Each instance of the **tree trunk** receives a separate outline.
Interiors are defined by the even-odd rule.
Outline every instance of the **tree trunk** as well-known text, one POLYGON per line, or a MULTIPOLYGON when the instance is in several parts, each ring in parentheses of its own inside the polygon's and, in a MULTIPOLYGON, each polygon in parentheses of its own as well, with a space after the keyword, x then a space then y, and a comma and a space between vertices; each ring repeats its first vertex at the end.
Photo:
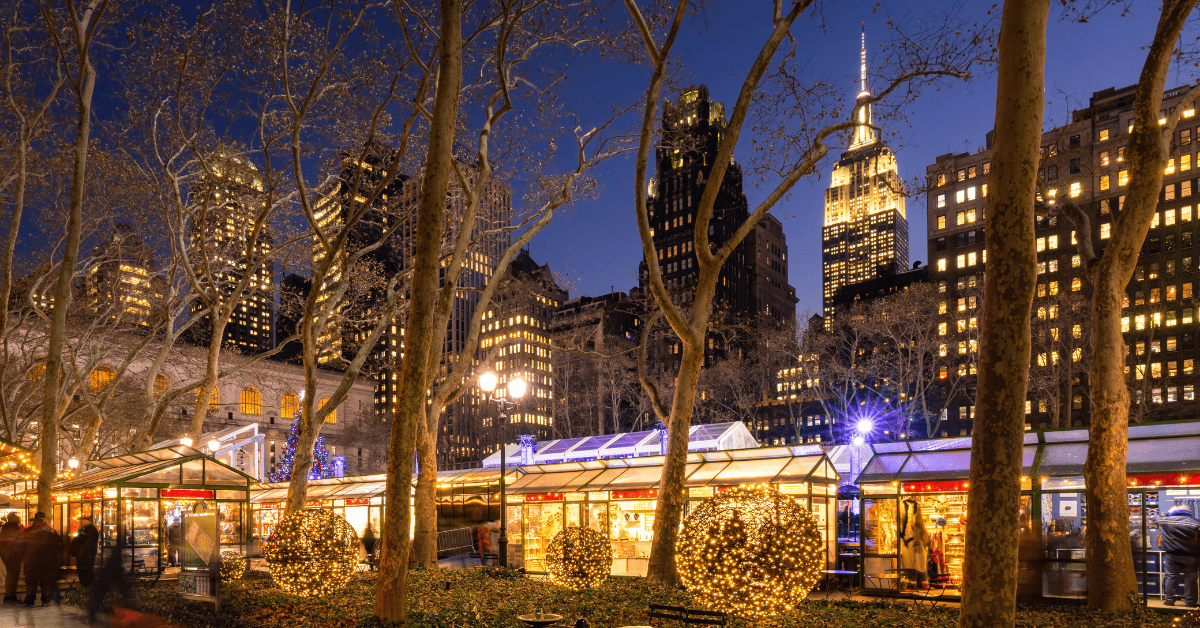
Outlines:
POLYGON ((1196 87, 1186 97, 1191 101, 1178 103, 1165 127, 1158 121, 1166 78, 1183 24, 1194 9, 1197 0, 1164 1, 1155 35, 1141 71, 1133 106, 1133 127, 1126 149, 1130 175, 1125 207, 1113 228, 1113 235, 1100 260, 1089 268, 1093 282, 1093 355, 1089 377, 1093 402, 1085 477, 1088 512, 1086 536, 1089 607, 1122 613, 1132 610, 1137 584, 1128 530, 1128 507, 1126 483, 1127 434, 1130 402, 1124 371, 1127 353, 1120 326, 1121 308, 1125 289, 1132 275, 1157 206, 1167 157, 1167 146, 1183 108, 1197 97, 1196 87))
POLYGON ((441 39, 438 52, 439 62, 437 86, 433 104, 429 143, 416 229, 410 305, 400 380, 400 392, 391 430, 387 479, 385 494, 386 505, 381 566, 374 605, 374 616, 387 621, 404 621, 406 614, 409 551, 410 497, 418 424, 424 417, 427 388, 426 370, 432 350, 440 350, 442 330, 435 334, 433 327, 438 289, 439 255, 459 103, 462 73, 462 8, 457 0, 441 0, 441 39))
POLYGON ((1126 485, 1127 428, 1130 399, 1122 366, 1128 353, 1120 330, 1120 322, 1125 283, 1110 280, 1095 286, 1093 301, 1095 320, 1094 353, 1090 378, 1092 385, 1092 411, 1088 454, 1085 465, 1088 524, 1086 535, 1089 606, 1112 611, 1129 611, 1131 606, 1129 595, 1138 592, 1128 529, 1129 508, 1126 485))
POLYGON ((76 99, 78 120, 74 146, 74 169, 69 201, 67 232, 54 295, 47 345, 46 365, 43 383, 43 399, 40 429, 41 460, 37 484, 38 508, 49 516, 52 503, 52 488, 57 472, 59 397, 64 342, 66 335, 66 321, 71 299, 72 280, 78 257, 82 225, 82 210, 90 137, 90 118, 96 75, 86 51, 85 24, 80 24, 76 15, 72 14, 75 25, 76 45, 82 48, 79 57, 79 88, 76 99))
MULTIPOLYGON (((414 500, 415 514, 415 525, 413 547, 413 555, 410 559, 410 563, 418 567, 430 569, 437 568, 437 522, 436 499, 437 461, 436 433, 424 428, 418 436, 417 450, 419 461, 418 475, 414 500)), ((432 419, 430 423, 437 424, 437 419, 432 419)), ((430 407, 429 412, 433 413, 434 409, 430 407)))
POLYGON ((678 586, 679 578, 675 557, 675 547, 681 521, 686 504, 686 491, 684 486, 689 434, 694 407, 695 394, 704 360, 704 350, 702 341, 684 342, 668 427, 668 446, 657 498, 652 543, 647 576, 648 582, 670 586, 678 586))
POLYGON ((197 447, 202 445, 198 440, 203 433, 204 422, 210 409, 210 400, 213 390, 219 385, 219 364, 223 333, 229 318, 223 313, 219 316, 217 311, 213 311, 208 315, 212 321, 212 336, 206 349, 206 359, 205 376, 197 391, 197 395, 193 415, 189 423, 188 435, 195 440, 197 447))
POLYGON ((1015 0, 1004 5, 998 51, 999 57, 995 143, 992 155, 991 192, 986 205, 989 258, 985 273, 985 295, 982 314, 976 420, 973 433, 969 491, 963 595, 959 623, 962 628, 1007 627, 1014 626, 1017 585, 1020 491, 1024 430, 1024 406, 1030 367, 1031 345, 1030 315, 1036 280, 1036 259, 1034 229, 1034 199, 1044 105, 1044 69, 1048 0, 1015 0))

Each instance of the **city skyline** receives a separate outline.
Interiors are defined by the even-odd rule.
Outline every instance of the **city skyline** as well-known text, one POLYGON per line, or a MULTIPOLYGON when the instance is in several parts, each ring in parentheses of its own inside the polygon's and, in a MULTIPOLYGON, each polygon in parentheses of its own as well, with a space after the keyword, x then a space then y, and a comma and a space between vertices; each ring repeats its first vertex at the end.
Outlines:
MULTIPOLYGON (((637 286, 637 265, 642 256, 632 207, 632 157, 619 157, 596 169, 602 192, 597 199, 561 215, 529 244, 534 257, 549 264, 573 296, 593 296, 637 286)), ((1158 13, 1147 8, 1122 17, 1115 12, 1100 13, 1085 24, 1051 21, 1048 44, 1046 130, 1067 122, 1072 110, 1084 107, 1093 92, 1134 83, 1140 71, 1139 42, 1150 40, 1158 13), (1118 28, 1130 35, 1117 41, 1092 36, 1118 28)), ((993 123, 995 84, 990 73, 921 95, 908 106, 905 120, 883 119, 884 138, 897 156, 901 181, 924 186, 925 168, 943 154, 980 150, 993 123)), ((782 222, 790 251, 788 276, 798 298, 797 315, 822 311, 821 232, 824 215, 824 196, 833 163, 847 147, 845 140, 832 143, 829 155, 814 175, 806 176, 771 213, 782 222)), ((724 13, 710 23, 710 33, 683 37, 678 45, 687 82, 706 83, 714 101, 730 101, 741 83, 729 79, 745 71, 752 59, 741 48, 721 44, 732 41, 757 41, 765 37, 761 15, 724 13)), ((798 54, 827 69, 825 74, 845 96, 843 102, 852 104, 859 80, 860 33, 866 27, 869 78, 879 72, 878 47, 869 43, 885 39, 887 15, 872 14, 873 2, 844 5, 839 11, 859 11, 868 18, 863 24, 829 21, 825 37, 799 42, 798 54)), ((631 95, 624 90, 637 73, 623 70, 570 93, 573 97, 615 103, 631 95)), ((911 243, 924 241, 926 212, 911 211, 908 220, 911 243)), ((767 191, 748 178, 745 189, 752 207, 767 191)), ((909 262, 928 262, 923 248, 913 245, 909 262)), ((1189 80, 1173 68, 1167 88, 1189 80)), ((749 141, 742 144, 736 154, 740 162, 747 161, 749 141)), ((909 197, 908 202, 924 207, 924 197, 909 197)))

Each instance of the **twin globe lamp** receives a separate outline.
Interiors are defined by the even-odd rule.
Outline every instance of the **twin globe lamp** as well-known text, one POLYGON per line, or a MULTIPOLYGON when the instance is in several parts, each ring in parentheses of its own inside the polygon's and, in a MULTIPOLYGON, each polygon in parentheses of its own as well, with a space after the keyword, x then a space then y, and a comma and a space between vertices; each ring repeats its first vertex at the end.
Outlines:
MULTIPOLYGON (((519 399, 523 397, 527 390, 527 382, 520 377, 516 377, 508 382, 506 386, 509 396, 515 399, 519 399)), ((479 385, 481 390, 490 395, 496 390, 498 383, 498 376, 493 372, 488 371, 479 376, 479 385)))

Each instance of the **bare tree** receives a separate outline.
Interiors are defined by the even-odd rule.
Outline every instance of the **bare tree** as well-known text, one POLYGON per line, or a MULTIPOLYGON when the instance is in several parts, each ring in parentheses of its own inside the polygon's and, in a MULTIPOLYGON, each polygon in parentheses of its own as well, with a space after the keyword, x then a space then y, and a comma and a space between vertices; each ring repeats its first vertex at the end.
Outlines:
POLYGON ((1087 532, 1088 605, 1111 611, 1130 611, 1137 586, 1127 528, 1128 505, 1125 480, 1130 397, 1124 374, 1127 352, 1121 329, 1121 314, 1129 283, 1154 216, 1169 155, 1170 140, 1186 108, 1200 97, 1200 88, 1193 88, 1175 103, 1175 110, 1160 123, 1165 83, 1183 27, 1197 5, 1194 0, 1163 2, 1156 31, 1150 44, 1134 96, 1133 122, 1125 152, 1129 175, 1124 207, 1113 226, 1111 239, 1099 255, 1091 239, 1091 223, 1084 211, 1069 214, 1078 226, 1080 251, 1093 287, 1091 314, 1094 326, 1092 340, 1093 352, 1089 380, 1092 402, 1088 455, 1085 466, 1089 520, 1087 532))

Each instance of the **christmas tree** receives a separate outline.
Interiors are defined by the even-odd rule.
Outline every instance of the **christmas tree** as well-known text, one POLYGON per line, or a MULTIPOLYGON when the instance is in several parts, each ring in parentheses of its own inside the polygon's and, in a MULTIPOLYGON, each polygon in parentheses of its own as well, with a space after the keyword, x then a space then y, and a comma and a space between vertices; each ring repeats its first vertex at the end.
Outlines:
MULTIPOLYGON (((280 458, 273 471, 268 474, 268 482, 281 482, 290 481, 292 474, 296 447, 298 440, 298 421, 294 421, 280 458)), ((324 444, 323 435, 319 435, 314 446, 312 467, 308 476, 310 480, 330 478, 334 476, 333 464, 328 460, 329 454, 324 444)))

